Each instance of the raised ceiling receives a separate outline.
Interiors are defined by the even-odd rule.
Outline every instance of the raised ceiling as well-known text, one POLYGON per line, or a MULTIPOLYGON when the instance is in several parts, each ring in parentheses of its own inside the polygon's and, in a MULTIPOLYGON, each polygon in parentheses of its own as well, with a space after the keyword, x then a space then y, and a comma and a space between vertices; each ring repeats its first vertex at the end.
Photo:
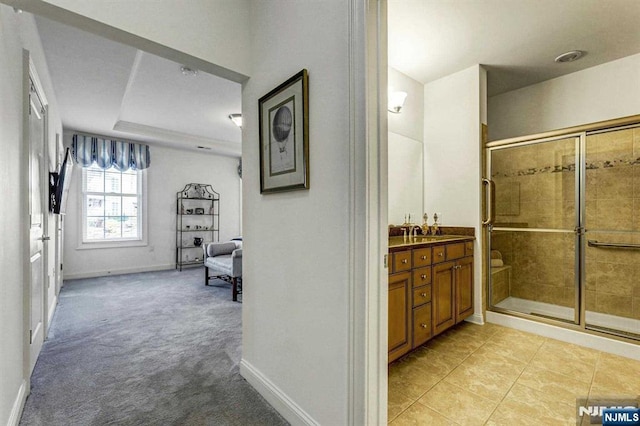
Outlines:
MULTIPOLYGON (((488 91, 490 96, 523 87, 640 52, 640 1, 634 0, 388 0, 389 65, 422 83, 427 83, 477 64, 482 64, 488 68, 488 91), (585 50, 587 54, 582 60, 558 65, 553 60, 558 54, 575 49, 585 50)), ((36 21, 52 78, 64 128, 109 136, 126 138, 187 149, 207 148, 207 152, 236 156, 241 153, 241 132, 228 118, 228 114, 241 112, 241 85, 203 72, 195 76, 183 76, 179 64, 37 16, 36 21)))
POLYGON ((492 96, 591 67, 640 52, 640 1, 634 0, 388 0, 388 60, 390 66, 422 83, 427 83, 477 64, 485 65, 488 70, 488 95, 492 96), (587 51, 587 55, 575 62, 562 64, 555 63, 554 58, 563 53, 575 49, 587 51))
POLYGON ((204 72, 193 75, 183 75, 180 64, 37 16, 36 21, 54 87, 64 128, 106 136, 126 138, 185 149, 200 149, 207 152, 240 157, 241 149, 241 130, 228 119, 228 114, 241 112, 241 85, 204 72))

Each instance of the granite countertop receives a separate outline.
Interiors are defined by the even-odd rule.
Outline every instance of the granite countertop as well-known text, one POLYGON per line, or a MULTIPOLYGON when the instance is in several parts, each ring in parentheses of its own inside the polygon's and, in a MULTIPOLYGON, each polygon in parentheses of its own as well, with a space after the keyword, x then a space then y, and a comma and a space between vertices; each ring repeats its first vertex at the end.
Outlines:
POLYGON ((476 238, 472 235, 444 235, 432 236, 428 235, 426 236, 420 235, 415 237, 409 237, 397 236, 389 237, 389 251, 398 251, 407 249, 420 248, 449 243, 456 242, 472 241, 476 238))

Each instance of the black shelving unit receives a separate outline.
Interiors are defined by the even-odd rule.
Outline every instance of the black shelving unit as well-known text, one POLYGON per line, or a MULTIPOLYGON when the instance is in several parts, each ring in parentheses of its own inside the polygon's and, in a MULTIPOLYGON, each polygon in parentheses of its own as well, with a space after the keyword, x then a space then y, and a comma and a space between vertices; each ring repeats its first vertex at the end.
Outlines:
POLYGON ((220 194, 213 190, 211 185, 195 183, 189 183, 175 196, 177 200, 176 209, 177 216, 176 227, 176 269, 181 270, 186 266, 202 265, 204 260, 202 245, 219 240, 219 214, 220 194), (195 244, 198 237, 202 241, 200 245, 195 244))

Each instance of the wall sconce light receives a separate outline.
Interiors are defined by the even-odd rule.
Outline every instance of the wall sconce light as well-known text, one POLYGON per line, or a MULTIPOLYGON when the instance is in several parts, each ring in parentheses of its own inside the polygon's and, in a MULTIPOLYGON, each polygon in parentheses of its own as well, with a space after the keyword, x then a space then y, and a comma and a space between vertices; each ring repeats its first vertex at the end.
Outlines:
POLYGON ((237 126, 240 128, 242 127, 242 115, 237 113, 238 114, 231 114, 228 116, 231 121, 237 126))
POLYGON ((388 96, 388 111, 394 113, 400 113, 401 109, 402 109, 407 96, 407 92, 397 91, 389 91, 388 96))

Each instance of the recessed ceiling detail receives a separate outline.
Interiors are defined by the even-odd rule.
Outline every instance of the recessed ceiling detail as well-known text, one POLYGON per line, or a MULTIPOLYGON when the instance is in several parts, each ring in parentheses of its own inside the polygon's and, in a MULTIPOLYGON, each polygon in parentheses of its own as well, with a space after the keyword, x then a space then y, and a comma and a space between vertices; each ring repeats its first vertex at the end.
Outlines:
POLYGON ((73 129, 107 136, 122 137, 134 135, 137 140, 187 149, 195 149, 199 145, 213 148, 208 152, 239 157, 241 150, 241 133, 227 117, 230 111, 241 111, 241 85, 169 60, 36 16, 36 21, 56 95, 64 129, 73 129))

